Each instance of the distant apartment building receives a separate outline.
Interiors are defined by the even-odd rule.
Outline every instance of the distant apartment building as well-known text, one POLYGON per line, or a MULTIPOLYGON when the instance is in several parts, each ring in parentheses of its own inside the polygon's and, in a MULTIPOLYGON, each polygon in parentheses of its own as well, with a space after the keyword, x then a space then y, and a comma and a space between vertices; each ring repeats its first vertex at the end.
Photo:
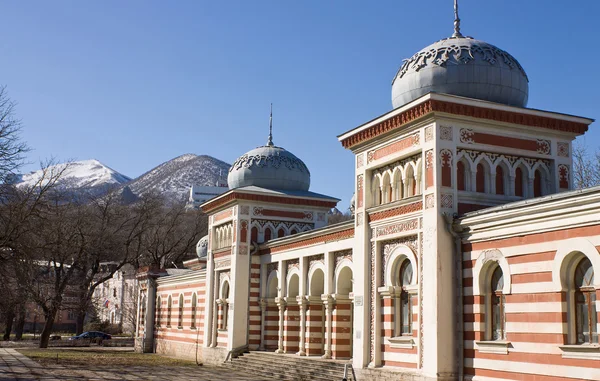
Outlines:
MULTIPOLYGON (((94 301, 98 318, 102 321, 107 321, 112 324, 120 326, 122 332, 127 333, 133 331, 136 317, 137 307, 136 303, 137 299, 137 285, 135 275, 135 271, 132 266, 126 265, 114 273, 113 277, 103 283, 96 288, 94 292, 94 301)), ((104 270, 108 272, 111 266, 116 266, 116 263, 103 263, 104 270)))
POLYGON ((188 208, 198 209, 201 204, 207 201, 228 191, 228 185, 226 179, 225 181, 220 175, 218 180, 214 186, 205 186, 191 185, 189 194, 188 203, 188 208))

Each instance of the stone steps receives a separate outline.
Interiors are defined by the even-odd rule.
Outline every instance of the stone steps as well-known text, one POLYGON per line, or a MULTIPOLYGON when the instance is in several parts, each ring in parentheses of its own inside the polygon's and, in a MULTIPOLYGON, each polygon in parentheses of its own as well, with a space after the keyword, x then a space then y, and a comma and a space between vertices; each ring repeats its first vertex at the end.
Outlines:
MULTIPOLYGON (((311 380, 320 381, 342 381, 344 372, 344 364, 349 363, 351 361, 328 360, 312 357, 300 357, 295 355, 279 354, 267 352, 250 352, 244 354, 237 358, 232 360, 230 367, 248 374, 254 374, 281 380, 290 381, 307 381, 311 380)), ((349 369, 348 380, 352 380, 351 373, 349 369)))

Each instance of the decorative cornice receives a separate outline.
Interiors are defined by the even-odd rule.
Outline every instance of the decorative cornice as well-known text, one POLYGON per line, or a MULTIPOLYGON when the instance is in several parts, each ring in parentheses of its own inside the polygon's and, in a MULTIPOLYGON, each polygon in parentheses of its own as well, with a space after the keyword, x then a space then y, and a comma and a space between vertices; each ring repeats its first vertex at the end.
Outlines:
POLYGON ((260 250, 260 254, 270 254, 282 251, 300 248, 302 247, 334 241, 337 241, 354 237, 354 228, 352 228, 333 233, 323 235, 310 238, 303 240, 277 246, 264 248, 260 250))
POLYGON ((372 222, 392 217, 406 214, 422 210, 423 209, 423 205, 422 201, 418 201, 410 204, 405 205, 395 208, 369 214, 368 219, 369 222, 372 222))
POLYGON ((329 201, 301 198, 253 194, 237 192, 234 191, 221 197, 219 197, 207 202, 201 206, 203 212, 208 213, 220 207, 239 200, 285 204, 290 205, 296 205, 331 208, 335 207, 338 201, 329 201))
POLYGON ((569 121, 538 115, 534 115, 516 112, 462 104, 432 99, 429 99, 405 111, 347 137, 341 141, 344 148, 350 148, 384 134, 402 127, 433 112, 442 112, 457 115, 527 126, 536 127, 577 134, 582 134, 586 132, 588 128, 588 124, 569 121))
POLYGON ((430 113, 433 112, 432 105, 432 100, 429 100, 409 109, 401 113, 354 134, 342 140, 341 142, 344 148, 350 148, 358 144, 376 137, 405 125, 430 113))

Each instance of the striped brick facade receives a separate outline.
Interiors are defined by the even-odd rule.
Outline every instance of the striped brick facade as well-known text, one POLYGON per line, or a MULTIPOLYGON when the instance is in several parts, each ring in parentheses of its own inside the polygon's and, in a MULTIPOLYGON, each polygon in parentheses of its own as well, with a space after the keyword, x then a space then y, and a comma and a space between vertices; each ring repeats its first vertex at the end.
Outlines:
MULTIPOLYGON (((462 248, 464 351, 464 379, 489 380, 555 381, 573 379, 600 380, 600 348, 597 341, 589 345, 577 343, 574 333, 576 312, 570 296, 570 279, 574 274, 569 268, 587 257, 596 271, 600 260, 600 225, 597 220, 599 202, 588 196, 583 204, 575 196, 567 204, 549 201, 529 208, 539 213, 530 215, 527 227, 517 234, 507 234, 513 226, 521 225, 508 211, 494 219, 496 228, 491 229, 482 227, 493 218, 484 212, 463 218, 462 225, 471 229, 470 240, 464 239, 462 248), (490 301, 486 284, 490 281, 488 266, 500 266, 504 274, 504 305, 505 339, 494 341, 490 332, 490 301), (552 216, 562 216, 558 220, 552 216)), ((600 291, 599 272, 595 271, 596 323, 600 321, 600 291)), ((596 332, 600 331, 600 325, 596 324, 596 332)))
POLYGON ((336 300, 332 314, 332 344, 331 355, 333 359, 348 359, 352 358, 352 302, 349 300, 336 300))
POLYGON ((324 340, 325 322, 324 307, 320 299, 314 297, 309 300, 306 315, 306 324, 305 347, 306 355, 309 356, 322 355, 324 352, 324 340))
POLYGON ((253 350, 258 350, 261 342, 261 309, 259 301, 260 299, 260 259, 256 256, 252 256, 250 275, 249 298, 249 314, 248 318, 249 340, 249 348, 253 350))
POLYGON ((300 321, 300 310, 295 300, 289 301, 289 299, 285 309, 284 320, 284 331, 283 348, 285 353, 297 353, 299 349, 300 321))

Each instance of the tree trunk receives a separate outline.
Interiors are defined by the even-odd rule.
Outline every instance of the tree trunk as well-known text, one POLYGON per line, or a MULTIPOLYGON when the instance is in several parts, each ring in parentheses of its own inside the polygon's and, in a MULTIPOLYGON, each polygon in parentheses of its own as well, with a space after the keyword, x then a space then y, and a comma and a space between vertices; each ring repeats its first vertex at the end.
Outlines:
POLYGON ((19 341, 22 340, 23 331, 25 323, 26 313, 26 312, 23 305, 22 307, 24 308, 19 307, 19 312, 17 316, 15 331, 15 341, 19 341))
POLYGON ((11 334, 14 317, 14 312, 12 311, 7 311, 5 314, 5 330, 3 338, 4 342, 10 340, 10 334, 11 334))
POLYGON ((52 332, 54 322, 56 317, 57 309, 53 309, 46 315, 46 319, 43 330, 40 335, 40 343, 39 348, 48 348, 49 337, 52 332))
POLYGON ((81 335, 79 334, 83 333, 83 328, 86 315, 86 312, 84 311, 80 311, 77 313, 76 320, 76 335, 81 335))

